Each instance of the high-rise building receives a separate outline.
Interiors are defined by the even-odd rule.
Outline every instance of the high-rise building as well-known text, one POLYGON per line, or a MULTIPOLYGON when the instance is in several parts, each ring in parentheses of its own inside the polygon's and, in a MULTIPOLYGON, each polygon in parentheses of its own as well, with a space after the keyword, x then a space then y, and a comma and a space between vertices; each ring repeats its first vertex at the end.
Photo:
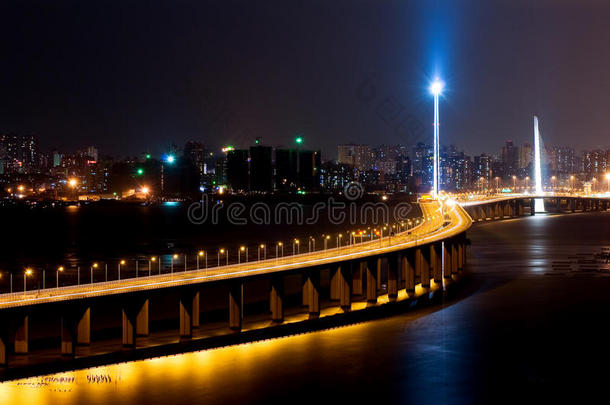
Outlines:
POLYGON ((519 166, 519 148, 514 145, 512 140, 507 140, 505 144, 502 148, 502 154, 501 152, 502 159, 503 169, 504 167, 503 174, 505 176, 510 176, 514 175, 518 172, 519 166))
POLYGON ((552 169, 558 178, 562 179, 566 179, 575 173, 576 168, 575 159, 575 152, 573 148, 565 147, 554 147, 552 153, 552 169))
POLYGON ((234 192, 245 191, 249 191, 249 163, 248 150, 240 150, 235 149, 228 151, 226 159, 227 175, 227 181, 233 190, 234 192))
POLYGON ((479 181, 481 177, 486 181, 491 180, 492 176, 492 157, 486 154, 482 154, 474 157, 473 167, 473 171, 474 181, 479 181))
POLYGON ((374 160, 374 154, 372 148, 368 145, 355 145, 352 144, 348 145, 338 145, 338 163, 351 165, 361 171, 368 170, 372 168, 374 160))
POLYGON ((433 148, 430 146, 420 142, 415 147, 413 150, 413 158, 412 162, 413 172, 413 176, 420 180, 416 182, 420 184, 425 188, 432 187, 433 177, 434 157, 433 148))
POLYGON ((34 135, 24 135, 6 134, 0 136, 0 159, 4 164, 5 171, 8 173, 34 173, 39 171, 39 155, 38 138, 34 135))
POLYGON ((296 149, 275 149, 275 189, 281 191, 290 191, 296 189, 298 181, 298 158, 296 149))
POLYGON ((272 152, 272 148, 268 146, 258 145, 250 147, 250 191, 268 192, 272 191, 273 177, 272 152))

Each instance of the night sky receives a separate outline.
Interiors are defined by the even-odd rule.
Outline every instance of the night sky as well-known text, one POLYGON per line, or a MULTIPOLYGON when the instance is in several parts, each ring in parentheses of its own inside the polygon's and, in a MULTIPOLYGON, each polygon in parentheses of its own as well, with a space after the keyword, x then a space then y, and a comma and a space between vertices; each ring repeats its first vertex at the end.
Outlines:
POLYGON ((610 2, 578 0, 380 1, 307 0, 207 1, 48 1, 0 1, 0 132, 38 133, 43 149, 69 150, 93 144, 103 153, 118 155, 136 154, 147 149, 160 154, 172 141, 181 146, 186 140, 199 140, 213 148, 227 144, 248 147, 256 136, 272 146, 291 144, 295 134, 304 135, 306 147, 321 148, 326 158, 335 157, 337 144, 350 142, 372 144, 408 144, 432 140, 432 98, 428 91, 429 81, 437 74, 447 83, 441 106, 441 143, 454 143, 469 153, 496 152, 507 138, 519 144, 532 138, 532 114, 539 114, 544 142, 553 145, 572 145, 578 149, 607 146, 610 84, 610 2))

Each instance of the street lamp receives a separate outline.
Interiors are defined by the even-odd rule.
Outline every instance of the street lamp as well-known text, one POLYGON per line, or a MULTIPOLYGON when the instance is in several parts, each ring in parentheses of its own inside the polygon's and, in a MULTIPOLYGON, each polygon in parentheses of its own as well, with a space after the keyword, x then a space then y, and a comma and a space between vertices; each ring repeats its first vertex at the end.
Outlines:
POLYGON ((530 177, 528 176, 526 176, 525 181, 526 181, 525 184, 526 191, 527 191, 529 187, 529 183, 530 177))
POLYGON ((574 175, 571 175, 570 178, 571 192, 573 192, 574 188, 574 175))
POLYGON ((173 273, 174 264, 174 260, 178 259, 178 254, 173 254, 170 261, 170 272, 173 273))
POLYGON ((226 263, 228 266, 228 254, 226 254, 224 253, 226 252, 224 248, 220 248, 222 249, 219 249, 217 257, 217 265, 219 268, 220 264, 220 258, 221 254, 225 254, 225 255, 226 257, 226 263))
POLYGON ((261 260, 261 248, 263 252, 263 260, 266 260, 266 245, 264 244, 260 244, 258 248, 258 260, 261 260))
POLYGON ((278 258, 278 248, 282 249, 281 250, 281 254, 282 258, 284 254, 283 248, 283 244, 282 242, 278 242, 276 245, 276 258, 278 258))
POLYGON ((293 244, 293 255, 295 255, 295 247, 296 249, 297 255, 300 251, 300 241, 298 239, 294 239, 293 244))
POLYGON ((610 193, 610 173, 606 173, 605 178, 606 178, 608 187, 607 192, 610 193))
POLYGON ((499 187, 499 177, 497 176, 495 177, 496 185, 496 194, 498 193, 499 187))
MULTIPOLYGON (((238 251, 238 264, 242 263, 241 262, 241 253, 246 251, 246 250, 245 246, 240 246, 239 250, 238 251)), ((260 251, 259 253, 259 261, 260 259, 260 251)))
POLYGON ((57 269, 56 274, 56 286, 58 289, 59 285, 59 273, 64 271, 64 267, 63 266, 59 266, 57 269))
POLYGON ((444 85, 437 77, 430 86, 430 90, 434 97, 434 145, 433 184, 433 194, 434 198, 437 198, 439 191, 439 175, 440 171, 439 162, 439 97, 441 93, 444 85))
POLYGON ((554 192, 556 187, 555 188, 556 184, 556 176, 553 175, 551 178, 551 191, 554 192))
POLYGON ((126 261, 124 260, 120 260, 118 264, 118 280, 121 280, 121 266, 126 264, 126 261))
POLYGON ((93 263, 90 267, 90 282, 92 285, 93 281, 93 270, 98 268, 98 263, 93 263))
POLYGON ((27 282, 26 284, 27 278, 28 276, 32 275, 33 272, 31 268, 26 268, 24 272, 24 294, 27 290, 27 282))
POLYGON ((206 256, 204 251, 199 251, 197 257, 197 270, 201 269, 200 268, 200 259, 201 257, 205 257, 206 264, 205 266, 207 269, 207 256, 206 256))
POLYGON ((513 182, 513 192, 515 191, 516 187, 516 176, 514 175, 512 176, 513 182))

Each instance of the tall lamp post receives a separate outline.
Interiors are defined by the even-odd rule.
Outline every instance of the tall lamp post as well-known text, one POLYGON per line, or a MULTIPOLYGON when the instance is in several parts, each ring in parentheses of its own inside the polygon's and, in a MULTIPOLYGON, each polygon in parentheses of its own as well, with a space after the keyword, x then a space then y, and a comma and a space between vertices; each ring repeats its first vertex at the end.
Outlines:
POLYGON ((444 86, 444 84, 437 77, 430 86, 430 90, 434 96, 434 151, 433 174, 433 193, 434 199, 438 197, 440 183, 439 146, 439 97, 444 86))
POLYGON ((607 181, 607 191, 610 195, 610 173, 606 173, 605 177, 607 181))

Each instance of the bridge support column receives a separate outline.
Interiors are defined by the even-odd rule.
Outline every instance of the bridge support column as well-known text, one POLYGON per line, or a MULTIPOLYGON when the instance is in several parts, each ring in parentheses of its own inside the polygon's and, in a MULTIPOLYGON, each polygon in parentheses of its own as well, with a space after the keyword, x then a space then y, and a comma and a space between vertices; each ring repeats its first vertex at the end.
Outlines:
POLYGON ((533 216, 535 215, 535 200, 536 199, 532 198, 530 200, 530 215, 533 216))
POLYGON ((270 301, 270 308, 273 322, 283 322, 284 318, 284 309, 283 305, 284 295, 283 278, 280 276, 273 276, 271 280, 270 301))
POLYGON ((378 278, 378 274, 380 274, 381 264, 381 259, 379 258, 377 259, 372 259, 366 262, 367 267, 366 276, 367 285, 366 288, 367 302, 371 304, 376 304, 378 295, 377 294, 378 278))
POLYGON ((358 263, 351 263, 355 268, 352 273, 352 287, 354 295, 363 295, 363 272, 366 268, 366 264, 362 262, 358 263))
POLYGON ((339 271, 340 273, 341 266, 334 266, 330 268, 330 300, 339 300, 340 296, 340 291, 339 293, 340 285, 340 276, 339 271))
POLYGON ((430 267, 429 254, 429 247, 427 247, 427 252, 422 248, 416 248, 416 279, 419 274, 419 280, 423 288, 430 288, 430 267))
POLYGON ((235 331, 241 331, 242 327, 243 310, 243 282, 235 281, 230 283, 229 290, 229 328, 235 331))
POLYGON ((414 249, 404 250, 401 256, 401 277, 404 282, 404 287, 408 295, 411 296, 414 294, 415 286, 415 268, 416 266, 414 249))
POLYGON ((136 336, 147 336, 149 333, 149 299, 136 298, 131 300, 124 304, 122 311, 122 338, 123 346, 130 347, 136 347, 136 336))
POLYGON ((337 273, 338 277, 339 293, 339 298, 341 309, 345 312, 349 312, 351 309, 351 268, 349 263, 345 263, 342 265, 338 266, 337 273))
MULTIPOLYGON (((4 327, 0 331, 0 367, 4 367, 8 365, 8 347, 9 343, 8 328, 4 327)), ((2 322, 4 325, 6 324, 3 319, 2 322)))
POLYGON ((388 259, 388 297, 391 302, 397 301, 398 294, 399 272, 401 260, 400 254, 393 254, 388 259))
POLYGON ((90 308, 77 306, 76 308, 70 308, 66 303, 66 307, 62 308, 61 327, 61 354, 67 356, 74 356, 76 352, 76 348, 77 344, 90 344, 90 308))
POLYGON ((458 272, 458 241, 454 239, 450 242, 451 250, 451 273, 453 274, 457 274, 458 272))
POLYGON ((451 271, 452 255, 451 242, 447 240, 443 242, 443 259, 444 263, 443 270, 443 277, 447 279, 451 279, 452 272, 451 271))
POLYGON ((15 354, 23 354, 28 353, 29 349, 29 319, 28 315, 18 314, 16 316, 14 350, 15 354))
POLYGON ((191 338, 193 333, 193 328, 199 325, 199 292, 189 288, 180 292, 179 303, 179 315, 180 321, 179 334, 181 338, 191 338))
POLYGON ((432 273, 435 283, 442 283, 442 251, 440 242, 430 245, 430 256, 432 269, 432 273))
POLYGON ((569 201, 569 204, 570 210, 573 214, 574 213, 576 209, 575 199, 573 198, 571 198, 567 201, 569 201))
POLYGON ((312 270, 306 272, 306 280, 304 286, 304 296, 305 294, 310 319, 314 319, 319 317, 320 313, 320 295, 319 297, 320 281, 319 270, 312 270))

